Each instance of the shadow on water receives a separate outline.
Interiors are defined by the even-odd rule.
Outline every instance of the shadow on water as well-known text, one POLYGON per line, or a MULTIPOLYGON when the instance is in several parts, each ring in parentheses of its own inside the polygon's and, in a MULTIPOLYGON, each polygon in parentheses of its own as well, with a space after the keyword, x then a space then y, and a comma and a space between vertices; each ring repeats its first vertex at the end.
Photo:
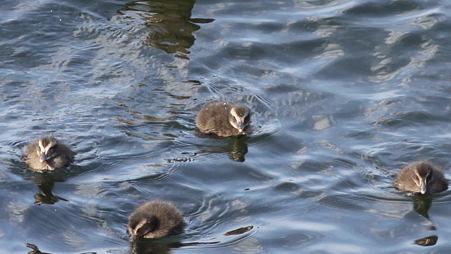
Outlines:
POLYGON ((152 47, 161 49, 168 53, 173 54, 178 57, 183 58, 188 58, 189 50, 195 41, 194 32, 201 28, 198 24, 214 22, 214 19, 196 18, 191 18, 193 7, 195 3, 195 0, 185 0, 181 1, 175 0, 159 0, 157 1, 149 1, 145 2, 139 1, 134 1, 127 4, 126 3, 125 10, 140 11, 147 13, 145 23, 150 31, 145 40, 148 45, 152 47))

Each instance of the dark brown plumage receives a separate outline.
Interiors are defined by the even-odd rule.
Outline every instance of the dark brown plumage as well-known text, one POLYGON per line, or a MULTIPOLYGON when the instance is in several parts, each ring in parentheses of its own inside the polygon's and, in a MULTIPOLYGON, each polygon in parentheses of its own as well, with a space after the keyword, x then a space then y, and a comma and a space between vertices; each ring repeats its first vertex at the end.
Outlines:
POLYGON ((184 225, 182 216, 179 210, 172 204, 168 202, 157 200, 147 202, 138 207, 129 217, 128 222, 128 233, 132 239, 149 238, 158 238, 181 233, 184 225))
POLYGON ((52 171, 56 169, 60 169, 69 166, 74 160, 75 153, 67 146, 62 143, 53 137, 43 137, 27 145, 25 149, 23 157, 26 164, 34 171, 52 171))
POLYGON ((401 169, 396 178, 394 184, 397 189, 401 191, 409 192, 414 193, 428 194, 440 192, 447 190, 448 186, 448 182, 445 178, 442 172, 429 163, 424 161, 417 161, 409 164, 401 169))
POLYGON ((206 134, 214 134, 220 137, 227 137, 232 136, 245 135, 249 127, 250 117, 250 110, 247 106, 233 104, 225 102, 211 102, 202 107, 196 117, 196 125, 199 131, 206 134))

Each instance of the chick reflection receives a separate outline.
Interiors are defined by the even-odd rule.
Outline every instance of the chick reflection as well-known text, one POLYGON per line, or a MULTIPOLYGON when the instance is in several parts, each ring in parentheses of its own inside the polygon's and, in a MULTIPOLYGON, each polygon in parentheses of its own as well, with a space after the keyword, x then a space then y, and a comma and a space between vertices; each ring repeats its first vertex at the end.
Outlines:
MULTIPOLYGON (((207 153, 211 154, 216 153, 227 153, 229 158, 232 160, 240 162, 244 162, 245 160, 245 155, 246 155, 248 151, 247 138, 243 136, 239 137, 236 137, 228 138, 227 142, 230 142, 226 145, 220 146, 203 147, 200 149, 200 153, 207 153)), ((204 134, 198 134, 202 137, 204 137, 204 134)))
POLYGON ((421 215, 428 219, 429 219, 429 217, 428 212, 431 206, 432 202, 432 198, 428 195, 414 195, 413 198, 413 207, 416 212, 421 215))
POLYGON ((229 158, 235 161, 242 162, 246 161, 245 160, 245 155, 248 151, 248 147, 246 141, 246 137, 240 136, 242 137, 233 138, 233 139, 229 147, 229 158))
POLYGON ((173 239, 169 240, 151 239, 139 239, 131 242, 131 254, 167 254, 171 253, 171 249, 185 247, 193 246, 208 245, 212 245, 220 243, 219 241, 203 242, 194 242, 182 243, 173 239))
POLYGON ((55 181, 53 175, 49 174, 39 174, 35 175, 33 180, 39 188, 39 192, 37 192, 34 196, 36 205, 37 204, 53 204, 61 200, 68 201, 65 199, 57 196, 52 193, 55 181))
POLYGON ((144 5, 142 1, 138 2, 138 1, 127 4, 126 8, 130 10, 145 11, 149 16, 147 17, 146 24, 150 29, 150 31, 146 39, 146 41, 149 46, 161 49, 168 53, 174 53, 179 57, 186 58, 189 53, 189 48, 194 44, 195 38, 193 34, 196 31, 200 29, 199 23, 209 23, 213 21, 213 19, 191 19, 191 13, 196 0, 154 0, 152 1, 147 1, 144 5))
POLYGON ((28 254, 50 254, 52 253, 42 252, 41 252, 37 246, 33 244, 29 243, 28 244, 27 242, 26 247, 31 249, 32 250, 27 253, 28 254))
POLYGON ((131 247, 131 253, 134 254, 168 254, 170 253, 171 245, 170 245, 166 243, 157 242, 156 240, 149 240, 145 239, 147 240, 139 240, 132 242, 131 247))
POLYGON ((435 235, 431 235, 433 236, 430 236, 422 238, 415 240, 415 244, 422 246, 432 246, 436 244, 438 240, 438 237, 435 235))

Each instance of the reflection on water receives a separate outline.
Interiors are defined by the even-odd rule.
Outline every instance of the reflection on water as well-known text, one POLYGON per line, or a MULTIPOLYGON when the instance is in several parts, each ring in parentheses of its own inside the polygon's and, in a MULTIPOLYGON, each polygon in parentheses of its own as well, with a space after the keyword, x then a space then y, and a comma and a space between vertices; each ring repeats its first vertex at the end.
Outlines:
POLYGON ((246 227, 242 227, 237 229, 231 230, 223 234, 226 236, 238 235, 246 233, 252 230, 253 228, 253 226, 244 226, 246 227))
MULTIPOLYGON (((28 243, 27 242, 26 247, 31 249, 32 250, 27 253, 28 254, 51 254, 53 253, 45 252, 40 251, 40 250, 36 245, 31 243, 28 243)), ((82 252, 84 253, 79 253, 82 254, 96 254, 96 252, 82 252)))
POLYGON ((199 242, 185 242, 183 243, 178 241, 174 241, 174 239, 141 239, 130 243, 131 254, 166 254, 171 253, 171 249, 193 246, 203 246, 214 245, 220 243, 219 241, 199 242))
POLYGON ((415 240, 415 242, 414 243, 421 246, 432 246, 436 244, 438 240, 438 237, 436 235, 432 235, 427 237, 426 237, 415 240))
MULTIPOLYGON (((413 209, 419 214, 423 216, 429 220, 429 216, 428 212, 431 207, 432 201, 432 197, 429 195, 413 195, 413 209)), ((414 243, 421 246, 431 246, 435 245, 438 240, 438 236, 436 235, 433 235, 426 237, 415 240, 414 243)), ((430 228, 432 230, 436 230, 436 227, 432 224, 430 228)))
POLYGON ((155 0, 145 2, 141 1, 131 2, 126 5, 127 10, 141 11, 146 12, 146 24, 150 31, 147 36, 146 42, 149 46, 161 49, 168 53, 173 53, 177 56, 183 58, 188 58, 189 50, 194 43, 195 39, 194 32, 200 29, 199 23, 208 23, 213 22, 213 19, 191 18, 193 7, 195 3, 195 0, 155 0))
POLYGON ((430 208, 432 203, 432 199, 431 196, 427 195, 414 195, 413 198, 413 209, 419 214, 429 219, 429 217, 428 212, 430 208))
POLYGON ((50 254, 52 253, 42 252, 41 252, 37 246, 33 244, 29 243, 28 244, 27 242, 26 247, 31 249, 32 250, 27 253, 28 254, 50 254))
POLYGON ((53 188, 55 183, 54 174, 40 173, 34 176, 33 179, 39 190, 34 196, 36 205, 37 204, 53 204, 61 200, 68 201, 65 199, 57 196, 52 193, 53 188))
POLYGON ((449 226, 450 192, 445 192, 432 201, 426 197, 413 197, 413 202, 392 189, 392 168, 416 159, 432 159, 449 170, 451 150, 449 128, 451 110, 449 44, 451 33, 450 5, 442 1, 396 0, 388 1, 361 0, 285 1, 116 0, 79 1, 67 0, 3 0, 0 4, 0 151, 0 253, 27 254, 24 241, 32 242, 46 252, 76 254, 89 252, 122 254, 131 252, 192 253, 204 254, 243 253, 363 253, 417 253, 419 248, 432 253, 448 253, 451 230, 449 226), (126 239, 124 225, 130 212, 141 202, 150 198, 174 200, 187 214, 188 228, 182 242, 220 242, 207 245, 188 247, 153 243, 132 247, 126 239), (257 132, 247 137, 223 139, 196 136, 194 120, 196 111, 205 101, 223 99, 248 104, 257 115, 252 119, 257 132), (70 167, 60 180, 55 176, 32 174, 17 163, 22 142, 46 132, 56 133, 72 141, 77 149, 77 167, 70 167))
POLYGON ((219 138, 213 135, 198 133, 198 136, 202 138, 209 139, 209 140, 205 142, 211 142, 214 144, 211 146, 201 146, 199 153, 209 153, 207 154, 216 153, 221 153, 228 154, 228 157, 232 160, 240 162, 245 162, 245 156, 248 152, 248 148, 247 141, 248 137, 244 136, 236 137, 223 138, 219 138))
MULTIPOLYGON (((203 246, 216 246, 222 242, 218 241, 213 241, 191 242, 180 242, 175 239, 178 237, 168 237, 170 238, 154 239, 141 239, 131 242, 130 249, 132 254, 166 254, 171 253, 171 249, 184 247, 203 246)), ((250 225, 228 231, 223 234, 225 236, 235 236, 236 238, 223 242, 227 244, 231 242, 241 242, 240 240, 246 238, 255 226, 250 225)))
POLYGON ((233 138, 229 146, 228 150, 229 158, 235 161, 242 162, 246 161, 245 160, 245 156, 248 151, 248 147, 246 141, 246 137, 241 136, 239 137, 233 138))
POLYGON ((171 244, 166 243, 153 240, 139 240, 141 241, 136 241, 131 243, 131 254, 167 254, 171 253, 171 244))

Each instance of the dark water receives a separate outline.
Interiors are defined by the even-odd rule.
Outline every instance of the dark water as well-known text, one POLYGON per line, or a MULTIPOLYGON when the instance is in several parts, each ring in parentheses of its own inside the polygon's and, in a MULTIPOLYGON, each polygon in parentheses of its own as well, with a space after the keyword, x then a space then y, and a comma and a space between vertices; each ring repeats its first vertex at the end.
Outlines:
POLYGON ((451 4, 447 1, 394 0, 390 1, 310 0, 208 1, 30 0, 3 0, 0 4, 0 253, 22 254, 31 251, 24 244, 33 243, 43 252, 66 253, 219 253, 451 253, 451 190, 429 198, 409 197, 397 192, 392 186, 393 177, 400 166, 417 159, 427 159, 442 167, 450 179, 451 55, 451 4), (128 214, 139 204, 153 198, 170 199, 183 211, 187 226, 186 233, 168 243, 159 241, 130 247, 125 229, 128 214), (254 133, 249 138, 221 139, 202 137, 196 133, 193 119, 200 105, 215 98, 241 102, 252 108, 254 133), (53 134, 73 146, 77 153, 76 165, 61 173, 44 175, 30 173, 20 160, 21 151, 27 142, 43 134, 53 134))

